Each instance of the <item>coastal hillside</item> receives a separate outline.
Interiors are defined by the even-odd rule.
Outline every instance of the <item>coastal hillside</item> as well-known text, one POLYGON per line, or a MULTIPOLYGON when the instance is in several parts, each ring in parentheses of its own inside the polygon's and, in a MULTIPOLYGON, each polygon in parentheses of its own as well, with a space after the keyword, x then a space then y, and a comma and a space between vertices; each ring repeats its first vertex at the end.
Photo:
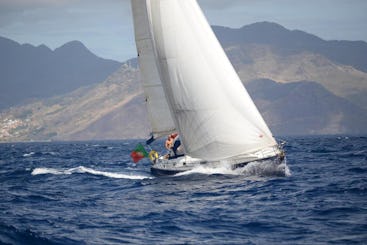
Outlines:
MULTIPOLYGON (((244 84, 274 135, 363 134, 367 134, 367 75, 362 66, 363 57, 354 56, 362 62, 356 65, 348 59, 341 61, 321 51, 317 48, 311 49, 312 43, 316 48, 321 42, 326 50, 333 46, 334 41, 325 41, 307 33, 289 30, 272 23, 260 23, 237 29, 213 27, 244 84), (267 31, 274 35, 274 40, 260 41, 255 34, 264 31, 265 26, 267 31), (281 40, 286 38, 289 45, 282 45, 281 40), (254 38, 250 41, 245 38, 252 33, 254 38)), ((0 114, 0 141, 61 140, 88 140, 142 138, 148 137, 150 129, 144 104, 145 98, 139 82, 140 76, 136 60, 133 58, 120 65, 118 69, 100 82, 74 84, 76 89, 67 86, 70 91, 57 92, 53 97, 50 93, 44 98, 32 100, 17 106, 7 107, 0 114)), ((340 41, 341 53, 353 46, 354 42, 340 41)), ((360 44, 363 50, 365 43, 360 44)))
POLYGON ((367 110, 360 108, 347 100, 332 93, 318 83, 309 81, 302 81, 285 83, 278 83, 274 81, 265 79, 254 80, 245 85, 247 89, 264 118, 275 135, 319 135, 342 134, 353 134, 355 135, 367 133, 367 110))
POLYGON ((26 105, 11 108, 1 114, 0 126, 2 131, 0 133, 0 140, 5 141, 13 140, 17 141, 68 140, 99 139, 110 139, 133 138, 142 136, 142 130, 148 132, 148 124, 142 111, 144 111, 142 91, 137 80, 138 72, 136 68, 133 68, 125 64, 107 78, 104 82, 94 85, 85 86, 67 94, 37 101, 26 105), (138 108, 129 110, 141 97, 138 108))
POLYGON ((289 30, 275 23, 263 22, 250 25, 237 29, 233 29, 225 27, 215 27, 213 28, 219 39, 226 50, 227 54, 241 77, 242 81, 246 83, 255 79, 263 78, 272 80, 283 83, 306 80, 311 81, 315 81, 321 84, 331 92, 346 99, 360 107, 367 109, 367 55, 367 43, 360 41, 327 41, 313 35, 297 30, 289 30))

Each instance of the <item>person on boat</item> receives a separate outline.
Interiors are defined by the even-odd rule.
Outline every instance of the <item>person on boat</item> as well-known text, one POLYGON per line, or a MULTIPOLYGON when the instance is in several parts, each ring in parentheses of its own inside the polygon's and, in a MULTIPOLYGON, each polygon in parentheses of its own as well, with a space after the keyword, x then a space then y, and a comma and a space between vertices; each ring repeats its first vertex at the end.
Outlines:
POLYGON ((181 142, 177 133, 173 133, 168 136, 166 141, 165 144, 166 149, 170 151, 169 152, 166 156, 166 158, 175 158, 181 155, 182 155, 181 148, 181 142))

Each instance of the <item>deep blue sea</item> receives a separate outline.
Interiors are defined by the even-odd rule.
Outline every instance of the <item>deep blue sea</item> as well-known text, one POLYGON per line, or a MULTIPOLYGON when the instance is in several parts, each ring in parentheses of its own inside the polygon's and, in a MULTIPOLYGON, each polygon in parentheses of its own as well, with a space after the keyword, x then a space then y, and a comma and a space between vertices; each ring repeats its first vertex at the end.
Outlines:
MULTIPOLYGON (((12 143, 0 144, 0 244, 367 244, 367 137, 330 136, 326 137, 286 137, 287 169, 285 174, 276 169, 264 171, 261 166, 251 165, 240 171, 213 171, 202 169, 197 172, 168 177, 155 177, 150 174, 150 163, 145 159, 136 165, 131 162, 129 154, 139 141, 71 142, 24 143, 12 143)), ((162 150, 160 141, 155 146, 162 150)))

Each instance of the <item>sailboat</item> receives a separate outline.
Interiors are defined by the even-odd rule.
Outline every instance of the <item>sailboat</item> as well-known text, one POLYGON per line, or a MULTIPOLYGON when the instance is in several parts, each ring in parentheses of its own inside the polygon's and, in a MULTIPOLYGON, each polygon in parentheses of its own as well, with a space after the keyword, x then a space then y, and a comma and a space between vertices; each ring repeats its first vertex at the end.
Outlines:
POLYGON ((146 99, 146 104, 152 131, 152 139, 164 137, 173 132, 179 133, 185 155, 173 158, 161 157, 155 152, 149 155, 152 161, 151 172, 157 175, 168 175, 190 170, 199 166, 218 167, 224 165, 234 169, 255 161, 269 161, 280 165, 285 159, 284 152, 273 136, 242 83, 207 21, 196 0, 131 0, 136 44, 142 84, 146 99))

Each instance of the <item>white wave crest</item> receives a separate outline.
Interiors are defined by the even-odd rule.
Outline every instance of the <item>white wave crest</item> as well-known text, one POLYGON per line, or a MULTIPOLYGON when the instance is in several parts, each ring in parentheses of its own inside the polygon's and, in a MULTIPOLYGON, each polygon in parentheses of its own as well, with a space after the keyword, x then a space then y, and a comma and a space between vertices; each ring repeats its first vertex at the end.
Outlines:
POLYGON ((31 153, 27 153, 23 154, 23 157, 27 157, 31 156, 35 154, 35 152, 29 152, 31 153))
POLYGON ((152 177, 148 176, 140 175, 128 174, 116 173, 110 172, 100 171, 89 168, 83 166, 79 166, 79 167, 68 169, 64 169, 44 168, 35 168, 32 172, 31 174, 34 175, 50 174, 57 175, 69 175, 75 173, 85 173, 95 175, 103 176, 111 178, 122 179, 140 179, 138 180, 150 178, 152 177))
POLYGON ((64 171, 55 169, 47 168, 37 168, 33 170, 31 174, 34 175, 51 174, 58 175, 63 174, 67 174, 64 171))

